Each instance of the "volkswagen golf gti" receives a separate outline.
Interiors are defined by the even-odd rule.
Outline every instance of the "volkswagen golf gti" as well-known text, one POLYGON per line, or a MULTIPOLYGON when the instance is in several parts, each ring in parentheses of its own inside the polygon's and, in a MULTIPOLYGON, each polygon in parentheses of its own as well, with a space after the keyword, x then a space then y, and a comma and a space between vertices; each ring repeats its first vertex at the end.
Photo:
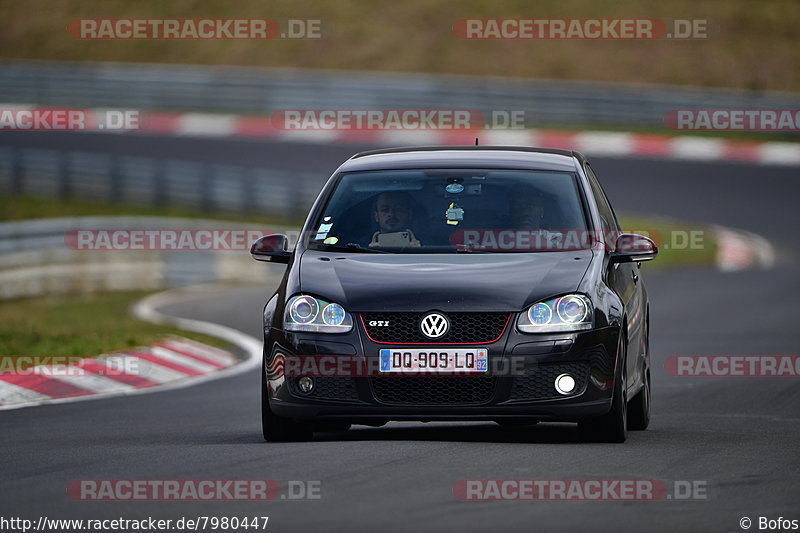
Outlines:
POLYGON ((318 196, 295 243, 285 235, 265 235, 251 246, 254 259, 286 264, 286 272, 263 312, 262 418, 264 438, 269 441, 307 440, 317 431, 348 429, 352 423, 379 426, 391 420, 436 421, 490 421, 513 426, 547 421, 576 422, 585 441, 624 442, 627 430, 645 430, 650 417, 649 303, 639 264, 656 257, 657 245, 645 235, 623 233, 609 201, 588 161, 579 152, 521 147, 468 146, 389 149, 358 153, 336 169, 318 196))

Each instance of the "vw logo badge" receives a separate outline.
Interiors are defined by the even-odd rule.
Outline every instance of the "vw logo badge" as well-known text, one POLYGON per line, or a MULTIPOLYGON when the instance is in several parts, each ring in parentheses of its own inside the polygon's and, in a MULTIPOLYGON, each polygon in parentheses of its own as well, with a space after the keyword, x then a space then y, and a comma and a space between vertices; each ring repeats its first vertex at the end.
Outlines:
POLYGON ((432 339, 439 338, 446 334, 448 332, 450 325, 448 319, 442 314, 433 312, 426 315, 422 320, 420 324, 420 329, 424 336, 432 339))

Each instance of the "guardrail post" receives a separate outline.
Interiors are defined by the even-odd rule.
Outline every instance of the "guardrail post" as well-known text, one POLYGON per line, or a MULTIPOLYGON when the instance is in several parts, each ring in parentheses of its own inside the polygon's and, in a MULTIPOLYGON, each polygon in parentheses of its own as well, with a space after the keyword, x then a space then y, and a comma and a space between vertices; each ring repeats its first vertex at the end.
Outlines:
POLYGON ((162 158, 154 161, 152 179, 152 190, 153 194, 152 201, 154 207, 161 207, 165 205, 166 201, 165 180, 166 182, 166 162, 162 158))
POLYGON ((289 197, 292 198, 292 204, 287 214, 288 214, 291 220, 302 220, 306 214, 305 212, 303 199, 304 193, 304 188, 306 185, 306 181, 302 175, 293 176, 291 172, 287 172, 284 177, 285 185, 290 191, 289 197))
POLYGON ((108 189, 108 201, 113 204, 118 203, 121 199, 121 193, 122 189, 121 184, 122 179, 120 165, 120 158, 111 155, 109 162, 109 169, 108 176, 109 180, 108 189))
POLYGON ((20 149, 11 148, 11 165, 10 174, 9 193, 13 196, 21 194, 24 188, 24 170, 22 162, 22 155, 20 149))
POLYGON ((241 175, 242 207, 242 212, 249 214, 255 213, 257 211, 256 207, 255 190, 253 175, 253 169, 249 168, 241 168, 241 175))
POLYGON ((200 202, 202 211, 206 214, 214 209, 213 193, 212 191, 215 180, 215 170, 212 164, 207 164, 201 174, 200 185, 200 202))
POLYGON ((65 151, 59 151, 57 158, 58 195, 61 200, 66 200, 72 197, 72 189, 69 159, 69 153, 65 151))

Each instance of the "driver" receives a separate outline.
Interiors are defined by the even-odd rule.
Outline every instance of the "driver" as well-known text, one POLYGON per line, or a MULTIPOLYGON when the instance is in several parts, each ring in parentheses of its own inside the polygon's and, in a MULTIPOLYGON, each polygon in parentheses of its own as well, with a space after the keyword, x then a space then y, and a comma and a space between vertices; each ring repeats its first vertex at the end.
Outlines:
POLYGON ((373 216, 379 227, 379 231, 374 232, 369 247, 383 246, 378 241, 380 234, 389 234, 407 231, 409 239, 405 246, 420 247, 421 244, 409 227, 414 219, 414 202, 411 196, 407 193, 399 191, 381 193, 376 200, 373 207, 373 216))

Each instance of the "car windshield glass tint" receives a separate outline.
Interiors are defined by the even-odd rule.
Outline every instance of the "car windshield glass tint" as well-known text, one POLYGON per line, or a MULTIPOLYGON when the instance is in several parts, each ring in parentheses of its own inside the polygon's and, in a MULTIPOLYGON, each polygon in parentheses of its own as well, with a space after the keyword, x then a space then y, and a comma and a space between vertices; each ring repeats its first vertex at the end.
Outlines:
POLYGON ((466 253, 533 252, 584 249, 592 246, 575 174, 566 172, 506 170, 461 170, 413 170, 347 173, 341 176, 331 196, 312 226, 307 239, 308 246, 313 249, 350 250, 355 252, 386 251, 393 253, 466 253))

